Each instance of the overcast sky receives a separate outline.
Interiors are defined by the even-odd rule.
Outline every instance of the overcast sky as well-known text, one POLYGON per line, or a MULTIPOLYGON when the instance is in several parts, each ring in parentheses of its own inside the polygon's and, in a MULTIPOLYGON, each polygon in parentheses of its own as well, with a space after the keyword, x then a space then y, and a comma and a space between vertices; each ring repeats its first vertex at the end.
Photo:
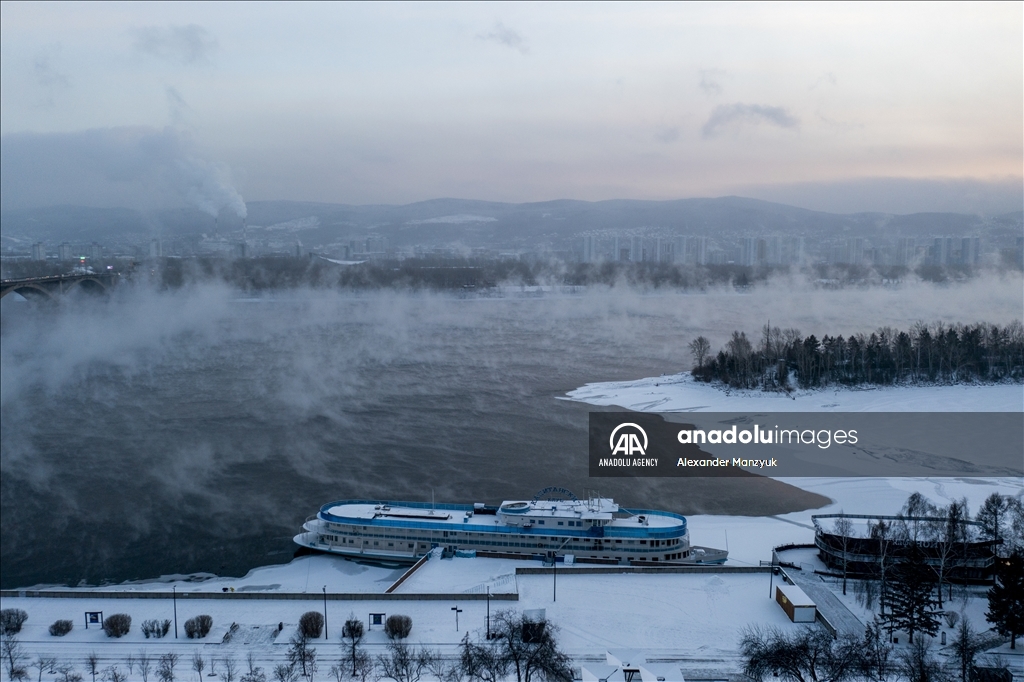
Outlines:
POLYGON ((1024 13, 1022 4, 576 4, 245 4, 181 3, 57 4, 4 2, 0 11, 0 123, 4 208, 64 203, 137 206, 182 203, 229 208, 244 200, 282 199, 353 203, 404 203, 439 197, 513 201, 631 198, 665 199, 740 194, 827 210, 950 210, 993 212, 1021 210, 1024 112, 1024 13))

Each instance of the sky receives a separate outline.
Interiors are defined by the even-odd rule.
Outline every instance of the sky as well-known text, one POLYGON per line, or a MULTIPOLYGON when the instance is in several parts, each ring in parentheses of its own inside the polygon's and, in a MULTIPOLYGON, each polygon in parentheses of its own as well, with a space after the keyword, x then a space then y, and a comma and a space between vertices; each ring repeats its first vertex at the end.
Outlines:
POLYGON ((1024 147, 1024 4, 995 4, 624 4, 28 3, 0 2, 0 196, 4 210, 58 204, 141 207, 190 204, 207 210, 244 212, 245 200, 294 200, 359 204, 407 203, 441 197, 521 202, 561 199, 670 199, 737 194, 835 212, 877 210, 898 213, 934 210, 989 213, 1021 210, 1024 147))

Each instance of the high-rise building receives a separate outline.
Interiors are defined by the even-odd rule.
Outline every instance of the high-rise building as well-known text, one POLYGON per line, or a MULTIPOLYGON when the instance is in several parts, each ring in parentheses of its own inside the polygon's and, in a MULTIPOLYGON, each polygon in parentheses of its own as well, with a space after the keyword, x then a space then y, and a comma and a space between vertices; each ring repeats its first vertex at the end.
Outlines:
POLYGON ((980 237, 965 237, 961 239, 960 263, 964 265, 974 266, 980 263, 980 237))
POLYGON ((686 238, 686 245, 685 252, 682 256, 686 263, 697 265, 704 265, 708 263, 708 238, 705 236, 691 236, 686 238))
POLYGON ((865 243, 863 238, 853 238, 846 241, 842 262, 846 264, 857 265, 861 264, 864 260, 865 256, 865 243))
POLYGON ((895 263, 897 265, 905 266, 913 264, 916 254, 916 245, 914 237, 902 237, 897 240, 895 263))
POLYGON ((102 259, 102 247, 98 242, 93 242, 89 248, 89 258, 94 261, 102 259))
POLYGON ((642 237, 632 237, 630 243, 629 260, 632 262, 641 262, 644 260, 643 255, 643 241, 642 237))
POLYGON ((71 245, 67 242, 64 242, 59 245, 58 250, 58 256, 59 260, 64 261, 68 261, 73 260, 74 256, 71 245))
POLYGON ((37 242, 32 245, 31 250, 32 256, 32 260, 37 261, 46 261, 46 253, 45 246, 43 242, 37 242))
POLYGON ((950 263, 951 254, 953 245, 953 237, 937 237, 933 239, 933 244, 931 249, 930 260, 931 264, 936 265, 946 265, 950 263))
POLYGON ((162 246, 160 240, 156 238, 152 238, 149 247, 149 256, 153 258, 160 257, 162 254, 162 246))
POLYGON ((596 239, 593 235, 588 235, 583 237, 583 249, 582 262, 587 263, 593 263, 597 262, 596 243, 596 239))

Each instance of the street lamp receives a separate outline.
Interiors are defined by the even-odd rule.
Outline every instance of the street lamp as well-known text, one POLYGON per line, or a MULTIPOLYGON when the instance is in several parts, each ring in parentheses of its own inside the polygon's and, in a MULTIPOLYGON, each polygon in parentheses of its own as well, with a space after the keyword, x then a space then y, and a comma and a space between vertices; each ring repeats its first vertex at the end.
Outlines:
POLYGON ((324 629, 325 641, 328 640, 327 621, 327 607, 326 590, 326 586, 323 587, 324 601, 324 629))
POLYGON ((464 611, 461 609, 456 605, 450 609, 455 612, 456 620, 456 626, 457 632, 459 631, 459 627, 458 614, 464 611))
POLYGON ((489 607, 490 599, 489 584, 486 589, 487 598, 486 625, 486 638, 488 641, 491 639, 491 635, 489 625, 489 614, 490 610, 489 607))
POLYGON ((557 550, 553 555, 552 559, 553 579, 553 602, 557 602, 557 550))
POLYGON ((175 634, 175 638, 178 638, 178 627, 176 607, 176 585, 172 585, 172 599, 174 614, 175 634))

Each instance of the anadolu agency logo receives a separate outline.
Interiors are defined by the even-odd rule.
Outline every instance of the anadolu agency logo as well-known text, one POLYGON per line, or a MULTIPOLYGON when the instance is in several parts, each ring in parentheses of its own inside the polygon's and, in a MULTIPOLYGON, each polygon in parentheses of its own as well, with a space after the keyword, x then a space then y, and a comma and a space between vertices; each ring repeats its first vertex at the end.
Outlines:
POLYGON ((634 423, 621 423, 611 433, 609 440, 609 445, 612 455, 645 455, 648 447, 648 437, 643 428, 634 423))

